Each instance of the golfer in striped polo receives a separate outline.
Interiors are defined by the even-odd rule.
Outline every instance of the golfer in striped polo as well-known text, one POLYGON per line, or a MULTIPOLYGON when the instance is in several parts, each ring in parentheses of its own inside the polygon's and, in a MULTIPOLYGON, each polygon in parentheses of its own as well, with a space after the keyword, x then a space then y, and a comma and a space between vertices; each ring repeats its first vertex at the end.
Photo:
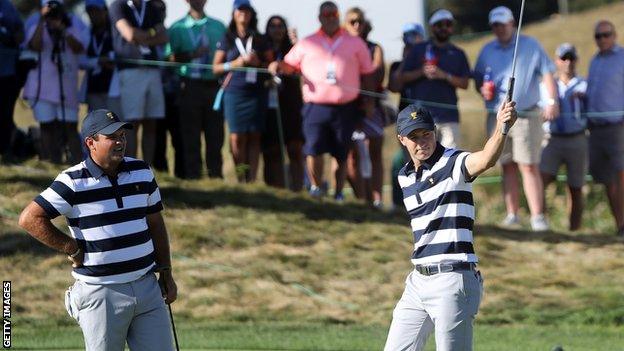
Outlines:
POLYGON ((125 157, 126 131, 132 125, 120 121, 114 113, 106 110, 94 110, 84 119, 81 132, 89 154, 86 160, 60 173, 51 185, 24 209, 18 223, 34 237, 48 246, 67 255, 73 266, 72 276, 77 280, 66 293, 65 302, 68 313, 80 323, 87 350, 124 350, 126 340, 131 350, 173 350, 173 340, 166 305, 176 300, 177 290, 172 274, 168 237, 161 213, 162 207, 159 190, 152 172, 144 161, 125 157), (60 214, 66 217, 72 237, 65 235, 50 222, 60 214), (162 268, 160 278, 166 293, 162 293, 154 273, 157 267, 162 268))
POLYGON ((503 104, 498 112, 496 129, 481 151, 471 153, 443 147, 436 139, 433 118, 426 109, 411 105, 400 112, 397 122, 399 142, 408 150, 411 161, 405 165, 399 174, 398 179, 403 192, 404 203, 411 218, 411 224, 415 245, 411 259, 416 268, 407 277, 405 290, 393 313, 393 317, 385 347, 385 351, 404 350, 423 350, 429 334, 435 329, 436 351, 472 351, 473 321, 478 310, 483 288, 480 272, 476 269, 477 259, 473 246, 474 207, 471 182, 479 175, 495 164, 503 148, 506 136, 502 132, 503 123, 515 123, 517 117, 514 101, 503 104))

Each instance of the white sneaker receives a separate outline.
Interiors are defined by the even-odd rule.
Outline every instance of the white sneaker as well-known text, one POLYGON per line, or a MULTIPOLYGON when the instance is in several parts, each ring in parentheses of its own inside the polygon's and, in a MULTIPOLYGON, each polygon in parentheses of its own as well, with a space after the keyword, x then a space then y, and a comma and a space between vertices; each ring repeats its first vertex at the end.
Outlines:
POLYGON ((537 215, 532 217, 530 221, 532 230, 535 232, 540 232, 549 230, 549 225, 547 221, 543 215, 537 215))
POLYGON ((316 198, 318 199, 324 196, 324 192, 323 191, 320 187, 312 185, 309 191, 309 195, 314 198, 316 198))
POLYGON ((518 217, 516 214, 508 213, 501 223, 501 226, 505 227, 516 226, 514 225, 519 225, 520 222, 518 217))
POLYGON ((383 210, 383 202, 380 200, 374 200, 373 203, 373 207, 376 209, 383 210))

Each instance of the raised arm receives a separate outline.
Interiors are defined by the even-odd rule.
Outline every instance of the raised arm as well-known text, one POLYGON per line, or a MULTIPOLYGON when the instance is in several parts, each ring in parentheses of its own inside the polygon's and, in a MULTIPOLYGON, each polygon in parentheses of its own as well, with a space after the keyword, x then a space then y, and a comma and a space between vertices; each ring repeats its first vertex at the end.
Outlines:
POLYGON ((474 178, 495 165, 502 152, 505 143, 506 135, 502 134, 502 129, 505 122, 509 122, 511 128, 517 119, 517 113, 515 109, 515 101, 503 103, 497 114, 497 124, 492 135, 485 144, 483 150, 469 154, 466 158, 465 164, 467 172, 466 177, 469 178, 474 178))

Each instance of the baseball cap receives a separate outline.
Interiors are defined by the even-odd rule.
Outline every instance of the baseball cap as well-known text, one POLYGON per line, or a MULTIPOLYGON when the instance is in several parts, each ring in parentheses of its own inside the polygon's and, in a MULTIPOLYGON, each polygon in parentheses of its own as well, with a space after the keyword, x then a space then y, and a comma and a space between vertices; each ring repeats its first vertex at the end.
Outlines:
POLYGON ((573 44, 567 43, 562 43, 556 48, 555 53, 558 58, 562 58, 567 55, 569 55, 575 58, 577 57, 577 53, 576 49, 573 44))
POLYGON ((41 0, 41 6, 43 7, 47 5, 47 4, 51 2, 55 2, 59 4, 63 4, 63 0, 41 0))
POLYGON ((429 25, 433 25, 438 22, 440 21, 447 20, 453 21, 455 19, 454 18, 451 12, 445 9, 439 9, 432 14, 429 20, 429 25))
POLYGON ((405 45, 414 45, 416 42, 416 36, 425 37, 424 30, 423 26, 419 24, 415 23, 407 23, 403 25, 402 30, 403 34, 402 38, 405 45))
POLYGON ((495 23, 499 23, 504 24, 508 23, 514 19, 513 12, 507 7, 503 6, 499 6, 489 11, 489 24, 491 25, 495 23))
POLYGON ((402 32, 404 35, 407 34, 412 33, 424 36, 424 30, 423 26, 417 23, 407 23, 402 26, 402 32))
POLYGON ((112 134, 121 128, 129 129, 133 128, 132 124, 120 121, 119 117, 111 111, 104 109, 100 109, 89 112, 82 123, 81 132, 83 137, 91 136, 97 134, 101 134, 108 135, 112 134))
POLYGON ((432 131, 436 128, 430 112, 425 108, 416 104, 411 104, 402 110, 399 114, 397 120, 397 131, 399 135, 406 136, 416 129, 424 129, 432 131))
POLYGON ((105 0, 85 0, 85 8, 92 7, 97 7, 102 9, 106 8, 106 4, 105 0))
POLYGON ((245 7, 251 8, 252 6, 249 0, 234 0, 233 5, 233 10, 236 10, 245 7))

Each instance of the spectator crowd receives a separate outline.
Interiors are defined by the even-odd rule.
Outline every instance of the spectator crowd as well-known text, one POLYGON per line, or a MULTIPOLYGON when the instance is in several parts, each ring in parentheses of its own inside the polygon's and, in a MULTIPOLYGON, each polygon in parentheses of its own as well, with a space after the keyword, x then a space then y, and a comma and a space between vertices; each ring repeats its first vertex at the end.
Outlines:
MULTIPOLYGON (((143 159, 155 169, 166 170, 170 167, 166 149, 168 134, 173 148, 173 173, 182 179, 223 178, 222 146, 227 139, 239 182, 256 182, 261 158, 263 162, 263 179, 268 185, 300 191, 306 187, 312 197, 322 198, 328 194, 324 154, 330 154, 334 200, 342 202, 345 183, 349 182, 355 196, 381 209, 382 205, 384 128, 392 124, 397 115, 381 101, 386 89, 401 95, 399 110, 414 102, 427 108, 435 120, 437 139, 451 149, 461 143, 457 89, 467 89, 472 78, 488 112, 486 130, 490 135, 496 123, 496 110, 506 99, 516 39, 518 48, 514 99, 519 116, 500 159, 506 215, 501 224, 511 227, 519 223, 520 195, 525 194, 533 231, 548 230, 544 189, 556 179, 560 167, 565 164, 568 189, 569 229, 579 229, 583 210, 583 187, 588 171, 595 182, 604 185, 619 236, 624 234, 624 49, 617 44, 614 24, 603 19, 594 26, 596 48, 586 80, 575 73, 579 56, 573 44, 563 43, 556 48, 553 61, 536 38, 517 33, 513 12, 503 5, 490 10, 488 20, 495 38, 483 46, 472 68, 464 51, 452 42, 455 17, 446 9, 435 10, 428 19, 429 39, 422 24, 408 23, 403 26, 403 59, 388 66, 387 78, 382 46, 367 39, 374 26, 361 8, 353 7, 342 13, 333 1, 322 2, 318 12, 319 30, 301 39, 282 15, 272 15, 260 31, 257 12, 249 0, 234 0, 228 25, 205 13, 206 0, 187 0, 189 12, 165 29, 166 6, 162 0, 115 0, 108 5, 104 0, 84 0, 89 26, 65 7, 62 0, 41 0, 40 9, 23 22, 10 0, 0 0, 0 150, 4 161, 21 155, 15 144, 21 133, 15 126, 12 112, 21 90, 38 124, 39 158, 57 163, 75 163, 88 156, 83 140, 90 136, 78 134, 79 104, 84 102, 90 111, 106 108, 134 127, 127 131, 127 155, 135 158, 140 147, 143 159)), ((407 159, 403 149, 396 153, 393 164, 393 203, 403 202, 395 176, 407 159)))

